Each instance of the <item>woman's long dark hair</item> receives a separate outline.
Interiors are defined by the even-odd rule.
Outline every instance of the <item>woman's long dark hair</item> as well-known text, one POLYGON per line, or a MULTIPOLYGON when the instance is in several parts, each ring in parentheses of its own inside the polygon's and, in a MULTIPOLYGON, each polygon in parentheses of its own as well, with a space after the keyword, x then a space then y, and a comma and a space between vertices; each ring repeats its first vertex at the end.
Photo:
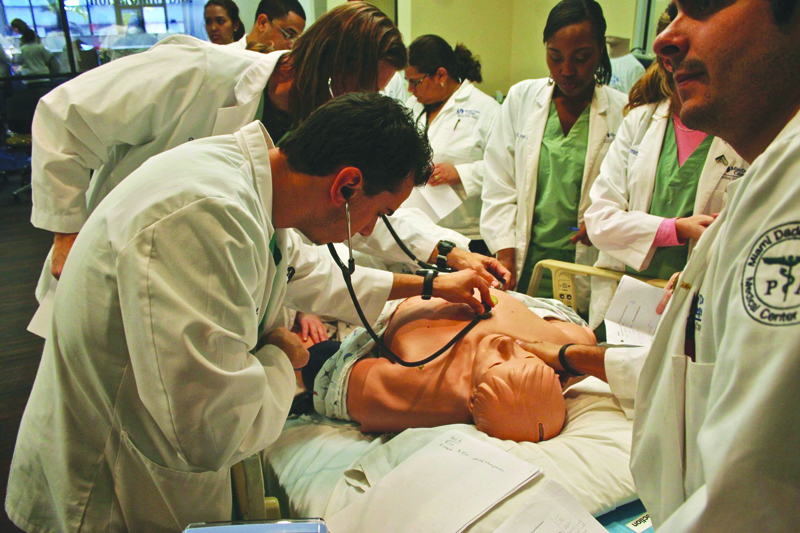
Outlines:
POLYGON ((475 56, 462 44, 457 44, 454 50, 442 37, 435 35, 423 35, 412 42, 408 49, 409 59, 409 64, 422 74, 434 75, 439 68, 445 68, 449 76, 459 82, 467 80, 477 83, 482 82, 481 67, 480 59, 475 56))
POLYGON ((605 37, 607 26, 601 6, 594 0, 562 0, 550 11, 544 31, 543 42, 549 41, 556 32, 568 26, 589 21, 593 29, 595 38, 600 50, 601 56, 600 64, 597 71, 597 80, 605 85, 610 82, 612 72, 610 60, 605 42, 605 37))
POLYGON ((293 117, 295 127, 305 120, 313 111, 331 98, 331 91, 337 96, 350 92, 378 92, 379 61, 384 60, 399 71, 407 65, 407 52, 399 30, 391 20, 376 7, 365 2, 350 2, 339 6, 324 14, 304 33, 296 41, 291 51, 283 57, 279 66, 293 70, 293 82, 289 95, 290 112, 293 117))

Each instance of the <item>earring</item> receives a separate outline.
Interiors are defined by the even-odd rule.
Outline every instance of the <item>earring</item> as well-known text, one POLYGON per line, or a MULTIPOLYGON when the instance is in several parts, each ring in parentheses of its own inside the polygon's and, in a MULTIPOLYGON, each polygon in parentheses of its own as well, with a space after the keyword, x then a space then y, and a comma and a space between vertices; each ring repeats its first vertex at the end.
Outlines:
POLYGON ((595 74, 595 78, 596 86, 600 87, 601 86, 603 85, 603 82, 598 74, 595 74))
POLYGON ((442 82, 441 81, 439 85, 441 85, 439 86, 443 88, 444 87, 444 83, 442 82))
POLYGON ((554 85, 554 81, 552 77, 553 76, 549 76, 547 81, 547 85, 550 86, 554 85))

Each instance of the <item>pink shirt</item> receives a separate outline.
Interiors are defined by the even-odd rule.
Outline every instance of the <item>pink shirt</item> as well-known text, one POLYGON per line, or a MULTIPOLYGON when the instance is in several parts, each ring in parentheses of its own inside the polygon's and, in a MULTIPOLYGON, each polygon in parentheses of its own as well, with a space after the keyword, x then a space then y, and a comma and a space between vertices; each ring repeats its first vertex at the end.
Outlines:
MULTIPOLYGON (((692 130, 683 125, 678 115, 673 114, 674 129, 676 137, 679 166, 682 166, 685 162, 704 140, 708 136, 704 132, 692 130)), ((675 223, 677 219, 673 218, 663 220, 658 229, 653 244, 654 247, 663 247, 681 245, 685 243, 685 240, 681 241, 678 237, 675 223)))

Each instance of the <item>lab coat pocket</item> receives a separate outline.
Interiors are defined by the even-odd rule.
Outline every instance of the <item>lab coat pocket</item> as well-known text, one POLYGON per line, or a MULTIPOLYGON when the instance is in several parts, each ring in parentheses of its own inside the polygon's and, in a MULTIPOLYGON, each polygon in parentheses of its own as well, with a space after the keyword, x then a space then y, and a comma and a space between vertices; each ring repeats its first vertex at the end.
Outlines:
POLYGON ((217 472, 205 472, 195 473, 178 471, 157 465, 144 456, 130 439, 127 433, 122 431, 118 455, 114 468, 115 490, 118 506, 114 506, 116 516, 112 516, 112 529, 135 531, 178 531, 184 529, 189 523, 227 520, 231 520, 232 500, 230 470, 224 469, 217 472))
POLYGON ((715 365, 714 363, 699 363, 688 361, 686 369, 685 402, 685 450, 686 458, 684 490, 687 496, 693 493, 703 484, 701 459, 698 448, 697 438, 699 430, 705 418, 709 390, 715 365))

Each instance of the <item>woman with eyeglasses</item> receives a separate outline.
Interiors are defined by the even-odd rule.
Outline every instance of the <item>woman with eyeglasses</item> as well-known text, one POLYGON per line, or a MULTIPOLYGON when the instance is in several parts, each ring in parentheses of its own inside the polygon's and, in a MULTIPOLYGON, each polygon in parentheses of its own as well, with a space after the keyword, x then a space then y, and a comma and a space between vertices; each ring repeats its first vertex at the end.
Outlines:
MULTIPOLYGON (((583 215, 589 204, 589 190, 600 169, 600 165, 622 120, 622 109, 627 100, 625 95, 607 86, 611 73, 610 61, 605 44, 606 23, 600 5, 593 0, 562 0, 550 11, 544 31, 544 41, 550 78, 519 82, 510 89, 487 146, 485 160, 487 175, 482 197, 481 233, 490 249, 515 276, 518 291, 527 292, 535 264, 545 258, 592 265, 598 254, 586 236, 583 215)), ((579 288, 579 306, 583 312, 588 309, 588 283, 579 288)), ((549 277, 540 286, 539 295, 552 295, 549 277)))
MULTIPOLYGON (((625 109, 626 116, 601 167, 601 171, 591 191, 591 204, 585 214, 588 234, 600 253, 596 266, 651 278, 667 279, 684 268, 696 242, 727 202, 727 186, 744 174, 747 164, 724 140, 685 127, 679 117, 682 104, 670 72, 659 57, 631 89, 629 103, 625 109)), ((616 288, 616 281, 593 277, 589 325, 594 329, 601 325, 616 288)), ((677 11, 674 5, 660 17, 656 30, 659 35, 670 23, 670 11, 677 11)))
POLYGON ((204 13, 205 26, 210 42, 215 44, 224 45, 230 44, 242 38, 245 33, 244 27, 239 16, 239 8, 233 0, 210 0, 205 4, 204 13))
POLYGON ((462 205, 437 223, 441 226, 452 229, 473 240, 472 249, 489 255, 480 237, 480 197, 484 179, 484 149, 500 106, 495 100, 478 89, 474 84, 482 81, 480 61, 462 44, 457 44, 454 50, 441 36, 423 35, 409 45, 409 66, 404 70, 411 95, 406 105, 411 109, 419 127, 426 131, 434 152, 435 169, 428 184, 434 187, 445 185, 451 186, 463 201, 462 205))

